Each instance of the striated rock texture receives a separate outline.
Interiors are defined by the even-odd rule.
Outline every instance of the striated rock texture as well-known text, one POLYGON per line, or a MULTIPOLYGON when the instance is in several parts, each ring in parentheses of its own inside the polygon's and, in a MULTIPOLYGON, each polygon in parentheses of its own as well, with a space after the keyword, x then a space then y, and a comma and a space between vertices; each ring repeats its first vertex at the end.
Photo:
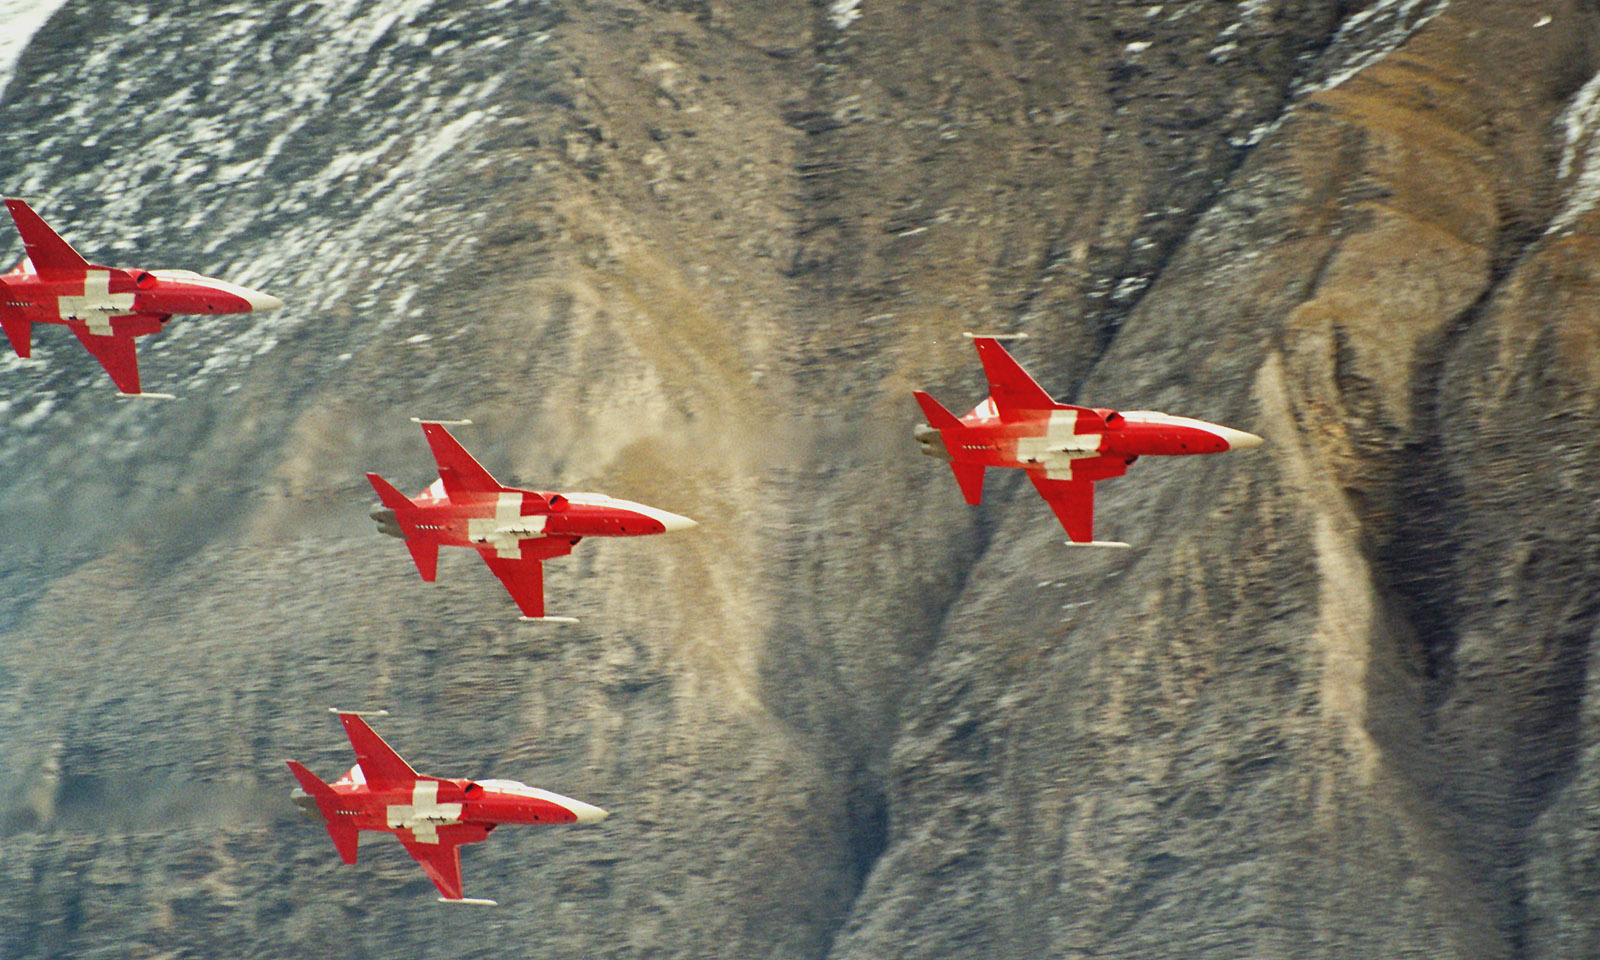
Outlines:
POLYGON ((0 97, 0 189, 27 196, 93 260, 194 268, 274 292, 290 307, 255 319, 181 319, 141 346, 146 384, 181 401, 127 405, 62 329, 40 330, 34 363, 0 365, 0 957, 1289 957, 1591 958, 1600 955, 1600 645, 1600 514, 1600 10, 1588 0, 930 2, 725 3, 719 0, 67 3, 29 41, 0 97), (964 410, 984 392, 967 329, 1030 332, 1018 356, 1059 398, 1195 415, 1262 433, 1264 448, 1197 461, 1144 463, 1100 488, 1098 531, 1136 544, 1127 553, 1070 552, 1047 509, 1016 476, 991 476, 984 507, 964 507, 946 469, 915 454, 913 386, 964 410), (369 468, 413 490, 431 479, 414 415, 474 418, 460 436, 503 480, 629 496, 700 519, 697 530, 646 541, 590 543, 546 568, 551 612, 584 618, 562 633, 528 629, 475 558, 447 553, 434 586, 367 523, 369 468), (613 810, 594 830, 508 830, 464 853, 467 892, 503 902, 493 913, 444 909, 397 843, 375 836, 351 868, 288 802, 288 755, 332 776, 350 760, 326 705, 392 710, 380 731, 429 773, 522 778, 613 810))

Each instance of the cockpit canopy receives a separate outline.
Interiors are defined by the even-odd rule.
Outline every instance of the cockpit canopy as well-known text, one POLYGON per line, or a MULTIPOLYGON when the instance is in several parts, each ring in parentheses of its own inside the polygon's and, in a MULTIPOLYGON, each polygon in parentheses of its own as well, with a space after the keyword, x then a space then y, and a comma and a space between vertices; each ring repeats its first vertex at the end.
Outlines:
POLYGON ((476 785, 488 789, 493 789, 510 793, 516 793, 531 796, 541 796, 541 791, 526 784, 517 781, 504 779, 487 779, 475 781, 476 785))

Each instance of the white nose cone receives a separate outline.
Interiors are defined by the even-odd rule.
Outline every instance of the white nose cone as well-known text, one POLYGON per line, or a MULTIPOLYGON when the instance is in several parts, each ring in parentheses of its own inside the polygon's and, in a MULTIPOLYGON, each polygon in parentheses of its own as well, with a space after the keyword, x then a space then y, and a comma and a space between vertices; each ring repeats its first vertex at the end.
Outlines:
POLYGON ((636 503, 621 501, 626 507, 662 524, 665 533, 692 528, 698 525, 696 521, 689 518, 666 511, 636 503))
POLYGON ((686 517, 668 512, 662 510, 660 519, 666 531, 670 532, 692 528, 698 525, 696 521, 686 517))
POLYGON ((285 305, 282 300, 272 295, 246 288, 241 288, 241 294, 246 301, 250 303, 252 311, 263 311, 281 308, 285 305))
POLYGON ((588 824, 597 823, 605 819, 609 816, 607 811, 596 806, 568 798, 564 800, 564 804, 576 817, 576 822, 580 824, 588 824))
POLYGON ((1215 426, 1210 429, 1222 437, 1228 444, 1230 449, 1246 449, 1260 446, 1264 440, 1258 435, 1225 427, 1215 426))

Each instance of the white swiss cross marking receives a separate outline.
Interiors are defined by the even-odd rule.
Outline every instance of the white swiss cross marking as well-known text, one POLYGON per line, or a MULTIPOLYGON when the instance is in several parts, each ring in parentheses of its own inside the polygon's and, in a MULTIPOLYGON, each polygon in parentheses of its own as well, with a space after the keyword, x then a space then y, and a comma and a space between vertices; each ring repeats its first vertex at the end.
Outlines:
POLYGON ((507 492, 497 495, 495 514, 492 518, 474 518, 468 520, 468 537, 471 542, 493 544, 500 558, 521 559, 519 540, 542 536, 548 518, 542 515, 522 516, 523 494, 515 492, 507 492))
POLYGON ((1094 455, 1098 450, 1102 437, 1099 433, 1076 434, 1077 412, 1072 410, 1051 411, 1043 436, 1017 438, 1017 459, 1025 464, 1043 465, 1048 479, 1072 480, 1072 460, 1094 455))
POLYGON ((439 782, 430 780, 417 780, 414 786, 411 805, 391 804, 386 809, 388 827, 392 829, 407 829, 412 832, 415 842, 434 844, 438 843, 437 825, 459 823, 463 805, 459 803, 437 803, 439 782))
POLYGON ((135 299, 134 293, 110 294, 109 289, 109 270, 88 270, 84 279, 84 292, 82 296, 58 296, 57 314, 64 320, 79 320, 86 323, 91 333, 99 335, 110 335, 114 332, 109 321, 111 316, 130 313, 135 299))

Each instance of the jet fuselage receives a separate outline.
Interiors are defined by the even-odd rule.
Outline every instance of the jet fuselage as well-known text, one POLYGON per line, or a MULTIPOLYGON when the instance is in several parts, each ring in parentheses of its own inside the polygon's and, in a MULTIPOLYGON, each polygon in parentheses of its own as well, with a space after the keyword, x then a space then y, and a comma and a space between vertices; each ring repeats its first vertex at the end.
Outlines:
MULTIPOLYGON (((356 830, 388 832, 403 829, 423 837, 443 826, 479 826, 486 832, 501 824, 536 824, 595 823, 606 818, 607 812, 590 804, 513 781, 422 778, 409 785, 376 789, 365 784, 357 766, 343 778, 328 785, 339 800, 333 813, 356 830)), ((290 796, 310 816, 321 817, 315 799, 298 787, 290 796)))
POLYGON ((129 269, 112 270, 92 267, 79 276, 35 274, 26 261, 15 270, 0 277, 0 305, 20 313, 20 319, 30 323, 85 324, 91 333, 106 335, 114 333, 138 336, 157 331, 174 314, 230 314, 272 309, 283 306, 280 299, 242 286, 183 270, 146 271, 129 269))
POLYGON ((480 495, 464 500, 452 500, 436 485, 412 500, 414 509, 399 511, 376 504, 370 516, 379 523, 380 531, 403 539, 417 537, 450 546, 478 547, 538 538, 563 538, 575 543, 580 538, 594 536, 636 536, 662 533, 694 526, 694 522, 678 514, 599 494, 568 494, 515 490, 480 495))
POLYGON ((942 431, 923 424, 914 431, 923 453, 939 459, 988 467, 1013 468, 1023 467, 1064 468, 1076 461, 1105 457, 1121 459, 1124 466, 1141 456, 1175 456, 1216 453, 1256 446, 1262 441, 1256 435, 1195 419, 1148 411, 1121 412, 1096 408, 1101 423, 1088 423, 1074 410, 1039 410, 1035 416, 1002 421, 989 401, 960 419, 961 428, 942 431))

